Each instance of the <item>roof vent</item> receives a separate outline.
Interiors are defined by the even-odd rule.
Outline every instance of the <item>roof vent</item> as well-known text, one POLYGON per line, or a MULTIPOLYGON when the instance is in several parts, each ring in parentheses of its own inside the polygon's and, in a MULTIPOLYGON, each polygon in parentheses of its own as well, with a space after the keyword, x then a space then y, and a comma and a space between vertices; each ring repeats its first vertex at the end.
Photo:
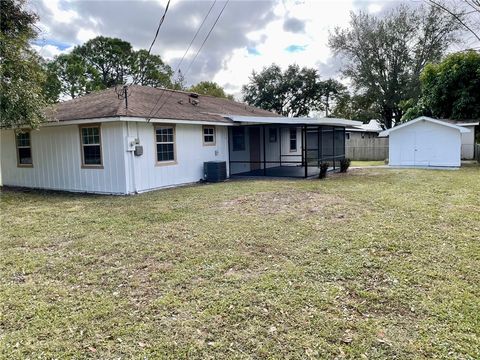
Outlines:
POLYGON ((178 104, 183 105, 183 100, 178 100, 178 104))
POLYGON ((199 94, 197 93, 193 93, 193 92, 189 94, 189 97, 194 98, 198 98, 199 96, 199 94))
POLYGON ((199 101, 195 99, 193 99, 189 102, 193 105, 196 106, 199 104, 199 101))

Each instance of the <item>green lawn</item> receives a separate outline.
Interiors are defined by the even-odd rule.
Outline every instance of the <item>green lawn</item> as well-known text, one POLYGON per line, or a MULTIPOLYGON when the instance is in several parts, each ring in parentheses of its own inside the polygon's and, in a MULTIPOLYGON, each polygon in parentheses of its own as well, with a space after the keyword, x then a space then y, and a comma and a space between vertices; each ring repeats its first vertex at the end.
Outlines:
POLYGON ((472 166, 456 171, 365 169, 331 176, 326 180, 239 181, 179 188, 126 197, 91 196, 3 191, 1 195, 0 273, 0 359, 126 358, 239 358, 462 359, 480 359, 480 167, 472 166))

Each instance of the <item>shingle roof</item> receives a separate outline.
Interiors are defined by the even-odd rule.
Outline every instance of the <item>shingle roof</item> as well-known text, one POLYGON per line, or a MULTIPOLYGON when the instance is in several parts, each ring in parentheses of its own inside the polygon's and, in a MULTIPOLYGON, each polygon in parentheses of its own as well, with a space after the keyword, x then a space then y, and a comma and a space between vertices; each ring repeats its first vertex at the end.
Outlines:
POLYGON ((227 123, 233 122, 220 115, 269 116, 278 116, 271 112, 231 100, 204 95, 200 95, 196 98, 192 98, 189 92, 160 89, 145 86, 131 85, 128 90, 128 110, 125 106, 125 99, 118 96, 114 88, 96 92, 71 100, 58 103, 48 110, 47 114, 51 121, 63 121, 125 116, 158 118, 163 119, 188 120, 227 123))

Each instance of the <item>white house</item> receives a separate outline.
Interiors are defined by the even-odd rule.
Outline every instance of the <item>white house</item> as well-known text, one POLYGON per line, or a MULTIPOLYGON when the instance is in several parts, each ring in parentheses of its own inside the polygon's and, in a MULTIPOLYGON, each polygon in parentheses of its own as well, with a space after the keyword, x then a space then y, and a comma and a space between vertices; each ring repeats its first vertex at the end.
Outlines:
MULTIPOLYGON (((474 120, 470 121, 448 121, 449 122, 461 127, 471 130, 468 132, 462 133, 462 139, 461 158, 467 160, 471 160, 475 158, 475 151, 476 135, 478 131, 479 126, 479 122, 474 120)), ((446 121, 448 120, 444 120, 442 121, 446 121)))
POLYGON ((316 119, 282 118, 270 112, 230 100, 178 91, 165 90, 131 85, 126 96, 109 89, 58 104, 49 113, 50 121, 35 130, 23 129, 0 129, 1 172, 3 185, 69 191, 114 194, 129 194, 198 181, 204 177, 203 166, 206 161, 226 161, 228 175, 264 175, 309 177, 318 173, 319 162, 329 162, 334 169, 345 155, 345 126, 360 125, 359 123, 341 119, 316 119))
POLYGON ((469 129, 442 121, 423 116, 408 122, 384 131, 379 136, 389 136, 389 166, 411 166, 459 167, 461 163, 461 156, 462 134, 469 133, 469 129))

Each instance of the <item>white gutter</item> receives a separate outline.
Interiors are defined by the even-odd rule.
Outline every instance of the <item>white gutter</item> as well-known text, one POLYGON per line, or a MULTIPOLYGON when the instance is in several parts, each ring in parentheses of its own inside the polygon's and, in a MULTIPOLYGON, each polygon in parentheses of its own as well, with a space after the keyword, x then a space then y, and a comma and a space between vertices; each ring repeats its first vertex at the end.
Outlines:
POLYGON ((79 124, 98 123, 121 122, 130 122, 153 123, 181 124, 202 125, 230 126, 236 125, 232 123, 227 123, 211 121, 190 120, 172 119, 152 119, 151 118, 149 122, 146 118, 139 117, 118 116, 114 117, 93 118, 87 119, 71 120, 48 122, 43 123, 39 126, 45 127, 60 126, 65 126, 79 124))

